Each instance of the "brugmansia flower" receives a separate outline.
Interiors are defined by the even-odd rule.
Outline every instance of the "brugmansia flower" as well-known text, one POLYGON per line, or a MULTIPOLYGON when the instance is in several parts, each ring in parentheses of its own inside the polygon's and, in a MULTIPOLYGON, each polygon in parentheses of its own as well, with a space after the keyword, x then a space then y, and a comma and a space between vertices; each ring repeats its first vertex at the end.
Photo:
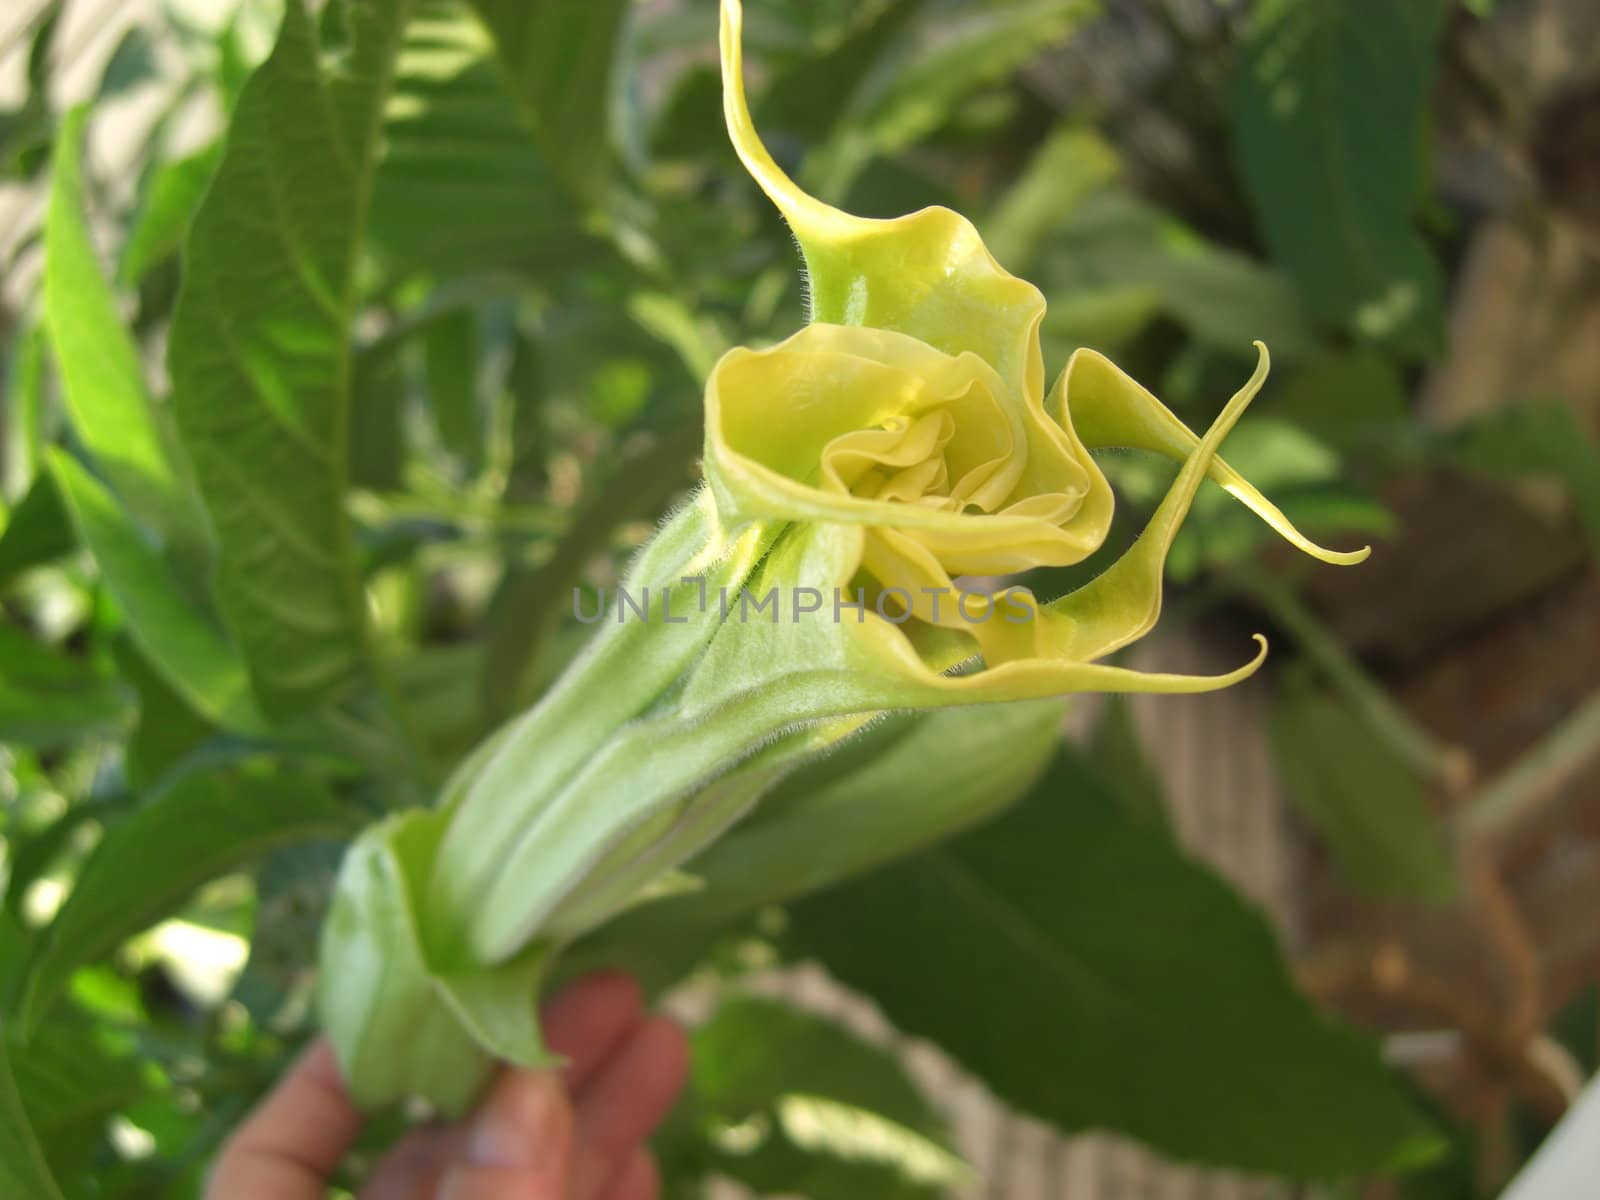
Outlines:
MULTIPOLYGON (((468 1103, 495 1057, 535 1063, 542 1055, 530 997, 554 952, 625 907, 647 901, 786 773, 883 713, 1033 700, 1087 691, 1197 692, 1229 685, 1256 670, 1266 650, 1217 678, 1140 673, 1103 661, 1156 623, 1165 556, 1203 478, 1211 477, 1299 548, 1329 563, 1362 559, 1317 548, 1217 455, 1218 446, 1265 380, 1268 355, 1203 436, 1193 434, 1149 392, 1096 352, 1079 350, 1047 392, 1038 330, 1046 305, 1038 290, 997 265, 968 220, 940 207, 892 220, 857 219, 806 195, 773 161, 754 130, 743 93, 738 0, 723 2, 723 93, 730 136, 745 166, 786 218, 804 255, 812 322, 770 349, 734 349, 717 364, 706 386, 705 490, 665 526, 632 566, 614 615, 546 698, 487 742, 458 773, 435 809, 405 813, 367 832, 350 851, 324 937, 322 1011, 358 1099, 372 1106, 415 1093, 450 1111, 468 1103), (1104 542, 1113 496, 1090 451, 1111 446, 1156 450, 1183 465, 1145 531, 1115 564, 1077 592, 1043 602, 1021 585, 979 592, 963 582, 1082 562, 1104 542)), ((796 856, 827 853, 821 838, 796 847, 796 856)))

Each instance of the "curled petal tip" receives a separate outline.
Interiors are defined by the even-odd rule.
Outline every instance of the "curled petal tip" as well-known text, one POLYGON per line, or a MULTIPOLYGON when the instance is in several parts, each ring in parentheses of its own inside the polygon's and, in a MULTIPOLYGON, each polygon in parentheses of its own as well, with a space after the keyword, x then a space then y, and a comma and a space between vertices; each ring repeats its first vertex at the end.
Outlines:
POLYGON ((1370 557, 1372 550, 1371 546, 1367 545, 1353 551, 1343 552, 1324 550, 1316 556, 1322 561, 1335 565, 1355 565, 1363 562, 1370 557))
MULTIPOLYGON (((1372 553, 1370 544, 1353 551, 1337 551, 1321 546, 1303 535, 1273 506, 1266 505, 1264 499, 1256 509, 1276 532, 1297 549, 1309 556, 1330 565, 1350 566, 1364 562, 1372 553)), ((1225 486, 1225 490, 1239 495, 1232 486, 1225 486)))
POLYGON ((1226 676, 1230 684, 1239 682, 1253 675, 1264 664, 1269 652, 1269 644, 1267 638, 1262 633, 1256 633, 1251 635, 1257 646, 1257 651, 1253 658, 1226 676))

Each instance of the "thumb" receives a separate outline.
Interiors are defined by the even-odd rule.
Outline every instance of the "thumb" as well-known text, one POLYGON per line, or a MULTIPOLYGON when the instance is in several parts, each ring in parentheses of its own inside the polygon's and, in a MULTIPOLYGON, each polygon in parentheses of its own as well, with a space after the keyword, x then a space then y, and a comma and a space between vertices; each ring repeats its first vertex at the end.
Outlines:
POLYGON ((507 1070, 496 1083, 467 1126, 464 1160, 451 1168, 440 1181, 439 1200, 504 1200, 508 1195, 530 1200, 564 1200, 573 1143, 573 1114, 557 1076, 547 1071, 507 1070))

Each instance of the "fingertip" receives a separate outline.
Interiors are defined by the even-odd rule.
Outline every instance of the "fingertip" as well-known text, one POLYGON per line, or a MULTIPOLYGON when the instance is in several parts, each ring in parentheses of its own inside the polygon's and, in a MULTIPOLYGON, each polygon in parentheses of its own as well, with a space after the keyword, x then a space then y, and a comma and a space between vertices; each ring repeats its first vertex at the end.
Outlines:
POLYGON ((466 1155, 469 1163, 480 1166, 519 1168, 560 1180, 565 1175, 573 1137, 574 1116, 559 1079, 550 1071, 506 1070, 467 1124, 466 1155))

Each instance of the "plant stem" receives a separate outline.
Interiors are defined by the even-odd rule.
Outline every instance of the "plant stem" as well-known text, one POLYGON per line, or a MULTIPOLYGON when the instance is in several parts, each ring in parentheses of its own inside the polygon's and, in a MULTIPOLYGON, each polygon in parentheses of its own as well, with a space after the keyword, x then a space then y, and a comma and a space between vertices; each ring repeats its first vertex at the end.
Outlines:
POLYGON ((1259 603, 1339 691, 1345 695, 1369 726, 1409 763, 1428 778, 1441 782, 1453 793, 1462 793, 1471 782, 1473 767, 1469 753, 1461 747, 1442 743, 1417 723, 1363 667, 1284 582, 1255 567, 1241 567, 1231 575, 1234 586, 1259 603))
POLYGON ((1462 838, 1475 839, 1502 836, 1514 826, 1547 809, 1565 783, 1600 753, 1600 692, 1596 693, 1529 749, 1512 765, 1488 783, 1462 808, 1455 821, 1455 830, 1462 838))

